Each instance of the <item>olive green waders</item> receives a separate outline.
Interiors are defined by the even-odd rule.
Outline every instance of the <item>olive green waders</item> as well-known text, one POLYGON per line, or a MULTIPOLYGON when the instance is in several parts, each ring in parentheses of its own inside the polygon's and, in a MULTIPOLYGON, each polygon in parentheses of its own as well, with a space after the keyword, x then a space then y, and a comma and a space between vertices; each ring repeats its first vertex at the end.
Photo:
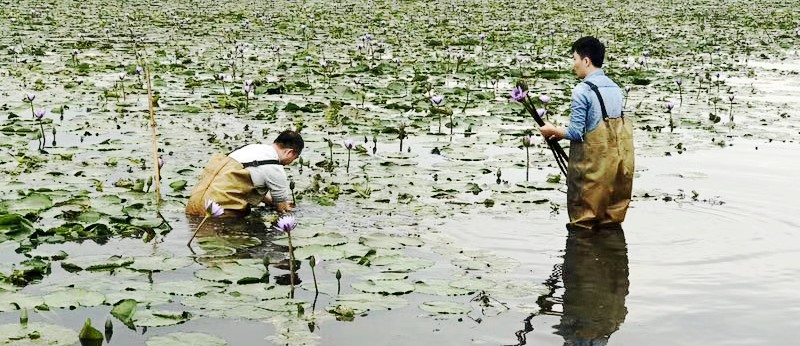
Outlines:
POLYGON ((199 181, 193 189, 188 203, 186 207, 186 213, 192 215, 204 215, 206 201, 210 200, 215 202, 224 208, 226 216, 243 216, 250 212, 250 206, 258 205, 263 199, 263 195, 259 194, 253 184, 249 172, 245 167, 261 164, 274 164, 278 162, 259 161, 252 163, 242 164, 226 155, 216 154, 211 159, 205 168, 199 181))
POLYGON ((634 167, 634 152, 632 136, 632 122, 624 117, 616 118, 608 118, 602 98, 595 85, 584 81, 594 90, 600 102, 603 119, 596 128, 585 134, 583 142, 571 141, 567 174, 567 203, 570 220, 568 227, 572 229, 590 229, 604 227, 618 227, 624 220, 631 198, 634 167))

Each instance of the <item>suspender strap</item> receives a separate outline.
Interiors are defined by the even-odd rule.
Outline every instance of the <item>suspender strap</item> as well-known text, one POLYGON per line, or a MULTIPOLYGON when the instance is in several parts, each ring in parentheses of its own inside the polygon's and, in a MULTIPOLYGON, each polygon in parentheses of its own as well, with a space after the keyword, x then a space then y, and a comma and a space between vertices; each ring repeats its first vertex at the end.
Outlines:
POLYGON ((605 107, 603 99, 600 92, 599 91, 598 87, 594 84, 588 81, 583 81, 583 83, 587 84, 595 93, 599 101, 601 109, 603 121, 608 119, 608 114, 605 107))
POLYGON ((243 167, 247 168, 250 167, 256 167, 264 165, 276 165, 281 163, 277 160, 256 160, 258 161, 253 161, 245 163, 242 163, 243 167))

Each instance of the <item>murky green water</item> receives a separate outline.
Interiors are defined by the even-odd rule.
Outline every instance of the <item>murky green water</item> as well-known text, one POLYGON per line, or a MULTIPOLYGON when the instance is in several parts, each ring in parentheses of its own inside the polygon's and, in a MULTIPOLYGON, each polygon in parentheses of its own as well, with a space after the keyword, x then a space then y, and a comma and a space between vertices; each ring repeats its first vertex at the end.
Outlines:
MULTIPOLYGON (((800 314, 796 260, 799 252, 796 173, 800 170, 800 104, 797 8, 777 0, 665 3, 654 1, 615 4, 588 13, 568 2, 544 1, 531 13, 531 4, 468 0, 436 5, 421 1, 273 2, 104 2, 14 2, 0 12, 0 216, 26 217, 0 232, 0 328, 16 327, 22 306, 28 306, 29 321, 65 327, 77 334, 88 317, 101 332, 107 318, 115 326, 109 345, 142 345, 175 332, 202 332, 234 345, 744 345, 793 344, 800 314), (589 32, 609 42, 608 74, 630 89, 626 112, 636 123, 637 172, 633 203, 622 232, 591 235, 566 234, 565 188, 549 153, 539 142, 530 149, 530 180, 520 139, 535 127, 505 95, 519 77, 528 78, 533 92, 554 97, 547 109, 554 122, 567 122, 569 89, 575 84, 563 47, 589 32), (303 162, 286 169, 297 185, 299 225, 293 236, 301 264, 294 299, 289 299, 285 268, 274 264, 287 258, 286 237, 270 229, 271 212, 262 210, 244 223, 212 222, 190 249, 185 245, 199 220, 188 220, 182 211, 188 192, 209 156, 251 142, 268 140, 283 128, 300 128, 307 143, 303 162), (146 90, 135 73, 137 49, 143 52, 153 70, 160 156, 165 159, 161 206, 146 182, 153 173, 146 90), (111 315, 112 305, 125 298, 139 301, 131 330, 111 315), (451 135, 449 120, 432 115, 429 97, 443 94, 455 117, 451 135), (42 125, 31 119, 31 105, 21 99, 35 92, 34 107, 48 110, 42 125), (245 99, 240 85, 245 78, 257 81, 255 94, 245 99), (357 141, 346 173, 348 153, 339 143, 348 137, 357 141), (319 294, 306 258, 312 254, 323 260, 315 269, 319 294), (40 126, 46 130, 45 152, 38 151, 40 126), (401 151, 397 133, 402 123, 407 134, 401 151), (663 110, 667 100, 680 104, 672 114, 663 110), (267 255, 273 263, 267 276, 261 260, 267 255), (119 72, 127 71, 123 99, 119 72), (42 277, 18 275, 43 269, 42 277), (678 91, 674 77, 686 80, 678 91)), ((0 344, 22 342, 0 334, 0 344)))

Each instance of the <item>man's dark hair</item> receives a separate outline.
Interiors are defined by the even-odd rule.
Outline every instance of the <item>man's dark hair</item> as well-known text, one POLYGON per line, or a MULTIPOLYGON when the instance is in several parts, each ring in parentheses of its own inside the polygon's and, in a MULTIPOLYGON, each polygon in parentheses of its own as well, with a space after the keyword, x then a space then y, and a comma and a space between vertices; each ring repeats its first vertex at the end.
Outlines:
POLYGON ((278 136, 273 142, 283 148, 294 149, 299 156, 304 147, 304 142, 302 138, 299 133, 291 130, 286 130, 281 132, 278 136))
POLYGON ((605 45, 596 38, 591 36, 587 36, 576 40, 572 45, 570 53, 577 53, 582 58, 588 57, 595 67, 601 68, 604 62, 605 50, 605 45))

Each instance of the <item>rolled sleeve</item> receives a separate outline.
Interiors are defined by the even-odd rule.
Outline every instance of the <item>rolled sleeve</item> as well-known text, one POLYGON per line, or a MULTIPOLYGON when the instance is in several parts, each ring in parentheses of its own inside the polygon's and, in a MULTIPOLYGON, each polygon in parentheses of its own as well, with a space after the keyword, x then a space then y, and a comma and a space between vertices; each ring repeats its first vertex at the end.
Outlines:
POLYGON ((586 93, 586 89, 580 84, 573 89, 571 101, 571 108, 570 123, 567 130, 565 138, 574 141, 582 142, 585 131, 587 116, 590 104, 586 93))

